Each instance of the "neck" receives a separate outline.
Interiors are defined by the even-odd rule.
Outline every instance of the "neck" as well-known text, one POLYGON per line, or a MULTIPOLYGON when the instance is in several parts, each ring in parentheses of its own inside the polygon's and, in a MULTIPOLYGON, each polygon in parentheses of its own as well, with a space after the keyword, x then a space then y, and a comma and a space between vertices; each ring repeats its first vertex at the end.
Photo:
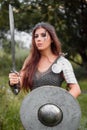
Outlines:
POLYGON ((41 53, 41 56, 46 56, 47 57, 51 55, 54 55, 51 50, 50 48, 43 50, 39 53, 41 53))
POLYGON ((41 52, 41 59, 45 59, 43 58, 49 59, 47 60, 51 63, 54 62, 54 58, 55 60, 58 56, 53 54, 51 51, 45 51, 41 52))

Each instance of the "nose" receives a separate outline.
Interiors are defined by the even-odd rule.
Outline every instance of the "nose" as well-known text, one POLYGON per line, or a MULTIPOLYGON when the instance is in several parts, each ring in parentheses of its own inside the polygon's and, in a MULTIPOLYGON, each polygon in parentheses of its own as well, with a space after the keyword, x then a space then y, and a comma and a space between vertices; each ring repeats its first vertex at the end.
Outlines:
POLYGON ((39 35, 36 40, 37 41, 41 41, 41 36, 39 35))
POLYGON ((37 41, 41 41, 41 37, 39 36, 37 39, 37 41))

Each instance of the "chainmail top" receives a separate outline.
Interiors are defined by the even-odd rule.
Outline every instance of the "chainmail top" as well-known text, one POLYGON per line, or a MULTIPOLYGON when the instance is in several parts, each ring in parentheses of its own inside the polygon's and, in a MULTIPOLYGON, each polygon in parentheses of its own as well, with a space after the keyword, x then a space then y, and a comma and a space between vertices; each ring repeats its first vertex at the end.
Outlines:
POLYGON ((77 81, 75 77, 71 63, 65 58, 66 57, 61 56, 60 57, 56 59, 52 65, 50 66, 48 70, 44 72, 40 72, 37 70, 34 76, 33 81, 33 88, 31 89, 34 89, 41 86, 47 85, 51 85, 61 87, 62 83, 64 80, 65 79, 67 83, 77 83, 77 81))

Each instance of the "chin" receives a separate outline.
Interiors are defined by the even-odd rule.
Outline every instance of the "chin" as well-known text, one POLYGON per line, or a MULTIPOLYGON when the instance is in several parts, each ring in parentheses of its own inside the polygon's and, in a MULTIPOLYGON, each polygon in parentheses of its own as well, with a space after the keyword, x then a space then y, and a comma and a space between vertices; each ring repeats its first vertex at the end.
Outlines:
POLYGON ((43 51, 45 49, 41 48, 36 48, 40 51, 43 51))

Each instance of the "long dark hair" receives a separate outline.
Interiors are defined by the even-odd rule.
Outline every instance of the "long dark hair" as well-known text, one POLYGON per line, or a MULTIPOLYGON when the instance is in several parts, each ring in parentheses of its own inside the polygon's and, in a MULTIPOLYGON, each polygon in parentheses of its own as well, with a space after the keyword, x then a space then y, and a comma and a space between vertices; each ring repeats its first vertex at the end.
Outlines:
POLYGON ((36 25, 33 30, 32 35, 32 43, 31 52, 31 56, 25 65, 24 69, 22 70, 24 70, 23 81, 23 86, 22 86, 27 92, 30 88, 32 91, 33 81, 33 77, 35 72, 37 68, 38 63, 40 59, 41 55, 36 46, 34 37, 35 31, 39 28, 44 28, 49 34, 52 40, 51 47, 52 53, 56 55, 60 55, 61 51, 61 45, 59 40, 56 34, 54 27, 48 23, 41 22, 37 24, 36 25))

